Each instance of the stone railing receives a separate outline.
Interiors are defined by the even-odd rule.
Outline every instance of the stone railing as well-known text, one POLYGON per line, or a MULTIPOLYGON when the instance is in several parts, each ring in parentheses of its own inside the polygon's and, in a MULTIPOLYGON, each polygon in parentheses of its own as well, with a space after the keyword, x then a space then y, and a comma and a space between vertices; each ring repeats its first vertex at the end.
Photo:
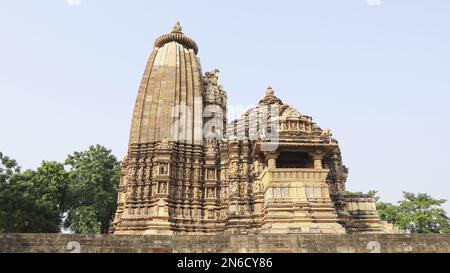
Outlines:
POLYGON ((357 214, 361 212, 367 212, 376 213, 376 201, 374 197, 366 196, 345 196, 345 200, 347 211, 348 211, 352 214, 357 214))
POLYGON ((276 182, 286 182, 290 181, 299 182, 325 182, 328 174, 330 170, 323 169, 299 168, 277 168, 273 169, 265 169, 264 172, 270 176, 271 181, 276 182))
POLYGON ((326 182, 326 178, 329 172, 327 169, 314 169, 292 168, 281 168, 267 169, 267 168, 261 173, 260 178, 262 182, 266 200, 279 199, 285 199, 295 201, 323 201, 324 199, 329 200, 329 187, 326 182))

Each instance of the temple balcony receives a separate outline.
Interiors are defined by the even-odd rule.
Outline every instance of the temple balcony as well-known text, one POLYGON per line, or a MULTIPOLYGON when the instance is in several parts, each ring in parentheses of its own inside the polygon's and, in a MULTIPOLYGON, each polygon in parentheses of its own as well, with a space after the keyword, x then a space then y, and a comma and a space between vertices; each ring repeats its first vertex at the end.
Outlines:
POLYGON ((330 202, 329 187, 326 180, 329 170, 325 169, 301 168, 265 168, 261 174, 260 178, 264 188, 266 202, 278 200, 281 201, 314 202, 330 202))

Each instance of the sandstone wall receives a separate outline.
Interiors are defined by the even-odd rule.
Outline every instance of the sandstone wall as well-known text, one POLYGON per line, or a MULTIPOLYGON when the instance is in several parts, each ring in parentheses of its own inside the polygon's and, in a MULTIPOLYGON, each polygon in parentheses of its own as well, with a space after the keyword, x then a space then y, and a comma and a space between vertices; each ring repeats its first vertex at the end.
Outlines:
POLYGON ((147 235, 143 236, 121 235, 80 235, 58 234, 0 234, 0 252, 79 252, 83 253, 102 252, 144 252, 148 253, 163 252, 219 252, 223 253, 234 252, 338 252, 450 252, 450 235, 435 234, 431 235, 411 234, 363 234, 341 235, 298 235, 286 234, 274 235, 270 234, 262 235, 173 235, 147 235))

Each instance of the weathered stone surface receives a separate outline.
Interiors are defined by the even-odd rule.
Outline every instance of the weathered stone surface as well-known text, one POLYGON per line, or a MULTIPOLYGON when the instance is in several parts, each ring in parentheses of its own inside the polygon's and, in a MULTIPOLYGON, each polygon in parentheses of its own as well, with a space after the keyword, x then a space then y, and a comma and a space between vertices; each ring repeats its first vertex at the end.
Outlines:
POLYGON ((327 234, 313 235, 271 234, 249 235, 146 235, 139 236, 135 235, 80 235, 58 234, 0 234, 0 252, 23 252, 68 253, 72 252, 91 253, 109 252, 130 253, 194 253, 199 252, 204 253, 208 252, 227 253, 274 253, 278 252, 289 253, 333 253, 337 252, 344 253, 393 252, 443 252, 450 253, 450 235, 432 234, 349 234, 335 235, 327 234))
MULTIPOLYGON (((218 82, 218 69, 203 74, 197 54, 198 48, 194 40, 183 34, 181 26, 177 23, 171 32, 156 39, 139 88, 133 114, 128 153, 122 163, 117 209, 110 233, 135 235, 150 234, 298 234, 397 233, 402 232, 381 221, 375 208, 375 200, 367 196, 345 196, 345 185, 348 172, 342 161, 340 149, 337 140, 332 137, 331 130, 320 128, 311 117, 301 113, 278 98, 272 87, 268 87, 264 96, 255 107, 248 110, 238 119, 228 123, 227 116, 227 93, 218 82)), ((249 245, 250 249, 258 247, 249 245)))

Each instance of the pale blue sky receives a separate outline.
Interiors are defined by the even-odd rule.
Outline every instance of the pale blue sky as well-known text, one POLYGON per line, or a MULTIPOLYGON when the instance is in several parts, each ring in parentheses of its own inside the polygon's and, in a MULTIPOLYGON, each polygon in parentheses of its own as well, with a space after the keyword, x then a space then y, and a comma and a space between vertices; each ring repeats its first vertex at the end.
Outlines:
MULTIPOLYGON (((426 192, 438 197, 450 199, 450 150, 449 146, 450 126, 447 120, 450 116, 450 0, 381 0, 381 6, 367 5, 367 0, 323 1, 143 1, 80 0, 80 5, 68 5, 79 0, 24 1, 2 0, 0 4, 0 110, 1 116, 0 151, 17 159, 24 168, 37 167, 42 160, 64 160, 69 153, 98 143, 107 146, 121 159, 126 153, 132 110, 138 86, 155 37, 169 31, 176 20, 180 20, 185 34, 197 41, 203 71, 220 68, 220 81, 228 92, 230 105, 245 106, 255 104, 262 97, 267 86, 272 85, 277 95, 303 113, 312 116, 321 127, 331 129, 341 145, 344 161, 350 170, 347 188, 354 191, 380 190, 383 201, 395 201, 401 199, 401 191, 426 192)), ((450 202, 445 207, 450 211, 450 202)))

